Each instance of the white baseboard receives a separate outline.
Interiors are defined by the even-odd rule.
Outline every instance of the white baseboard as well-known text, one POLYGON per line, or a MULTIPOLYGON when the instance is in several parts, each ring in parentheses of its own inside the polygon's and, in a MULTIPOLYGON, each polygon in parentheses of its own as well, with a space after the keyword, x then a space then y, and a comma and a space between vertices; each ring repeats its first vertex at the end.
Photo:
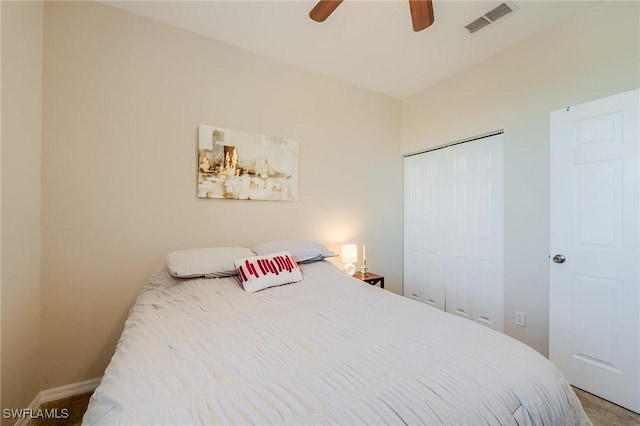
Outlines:
MULTIPOLYGON (((69 397, 92 391, 96 389, 100 383, 101 378, 94 379, 67 385, 42 391, 39 392, 31 403, 28 408, 32 412, 37 412, 42 404, 60 399, 69 397)), ((18 420, 15 424, 15 426, 27 426, 30 420, 27 416, 18 420)))
MULTIPOLYGON (((38 393, 34 399, 27 408, 32 412, 33 412, 37 411, 41 404, 41 400, 42 392, 43 391, 39 392, 38 393)), ((30 418, 28 417, 24 417, 19 419, 18 420, 15 424, 15 426, 25 426, 29 424, 30 418)))
POLYGON ((100 384, 101 378, 97 378, 89 380, 67 385, 42 391, 40 393, 40 404, 45 403, 68 397, 88 392, 94 391, 98 386, 100 384))

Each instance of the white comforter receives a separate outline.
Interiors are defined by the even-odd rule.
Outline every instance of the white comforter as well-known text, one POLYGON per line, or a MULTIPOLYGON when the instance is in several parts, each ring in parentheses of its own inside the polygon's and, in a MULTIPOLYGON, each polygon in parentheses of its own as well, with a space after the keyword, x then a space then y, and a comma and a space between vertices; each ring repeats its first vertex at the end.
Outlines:
POLYGON ((162 272, 156 273, 142 291, 132 309, 114 355, 84 417, 84 424, 398 424, 466 424, 573 425, 590 423, 568 382, 549 361, 522 343, 466 319, 459 318, 354 279, 326 261, 302 265, 303 281, 250 294, 242 290, 236 277, 179 281, 162 272))

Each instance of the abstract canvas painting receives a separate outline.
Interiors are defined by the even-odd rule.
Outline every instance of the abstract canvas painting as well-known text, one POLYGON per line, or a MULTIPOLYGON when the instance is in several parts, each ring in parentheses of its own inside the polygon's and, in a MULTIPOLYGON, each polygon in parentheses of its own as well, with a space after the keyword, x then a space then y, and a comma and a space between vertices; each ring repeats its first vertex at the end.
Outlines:
POLYGON ((198 125, 198 158, 197 162, 198 178, 198 198, 254 200, 296 201, 298 194, 298 179, 299 145, 297 141, 207 125, 198 125))

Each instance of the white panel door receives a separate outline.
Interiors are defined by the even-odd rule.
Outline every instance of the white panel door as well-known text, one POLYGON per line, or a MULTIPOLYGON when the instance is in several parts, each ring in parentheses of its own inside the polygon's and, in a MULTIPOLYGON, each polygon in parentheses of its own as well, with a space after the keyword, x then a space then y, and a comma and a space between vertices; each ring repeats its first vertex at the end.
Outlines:
POLYGON ((499 134, 489 137, 405 158, 405 295, 433 305, 450 313, 480 322, 499 331, 503 331, 503 153, 503 136, 499 134))
POLYGON ((640 290, 640 256, 639 173, 640 147, 639 114, 640 90, 635 90, 618 95, 556 111, 551 113, 551 224, 550 287, 550 357, 573 385, 640 413, 640 290))
POLYGON ((440 177, 443 170, 442 163, 443 157, 442 152, 436 151, 432 156, 416 155, 405 159, 405 197, 404 280, 404 295, 432 305, 440 309, 445 310, 445 291, 443 254, 439 249, 442 243, 439 226, 442 221, 442 206, 438 201, 442 193, 442 185, 440 177))
POLYGON ((471 165, 475 148, 474 144, 480 142, 476 141, 449 147, 443 150, 447 153, 444 180, 444 188, 446 195, 442 200, 448 211, 440 228, 443 234, 443 244, 442 249, 446 256, 446 311, 465 318, 473 319, 473 285, 471 272, 473 265, 472 216, 474 208, 470 199, 473 183, 473 176, 471 165))
POLYGON ((474 146, 472 169, 473 172, 470 203, 473 207, 471 218, 473 256, 472 283, 473 281, 474 320, 500 331, 504 330, 504 179, 503 134, 479 141, 474 146))

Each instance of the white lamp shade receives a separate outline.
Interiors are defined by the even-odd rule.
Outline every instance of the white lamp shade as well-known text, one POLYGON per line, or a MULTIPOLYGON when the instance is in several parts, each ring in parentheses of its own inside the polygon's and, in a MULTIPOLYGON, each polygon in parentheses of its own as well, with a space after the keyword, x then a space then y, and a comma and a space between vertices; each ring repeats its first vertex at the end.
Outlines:
POLYGON ((341 259, 344 264, 344 271, 349 275, 353 276, 355 272, 355 268, 354 263, 356 263, 358 259, 357 252, 357 245, 348 244, 341 246, 341 259))
POLYGON ((341 245, 341 259, 343 263, 350 264, 356 263, 358 259, 357 252, 357 245, 353 244, 341 245))

